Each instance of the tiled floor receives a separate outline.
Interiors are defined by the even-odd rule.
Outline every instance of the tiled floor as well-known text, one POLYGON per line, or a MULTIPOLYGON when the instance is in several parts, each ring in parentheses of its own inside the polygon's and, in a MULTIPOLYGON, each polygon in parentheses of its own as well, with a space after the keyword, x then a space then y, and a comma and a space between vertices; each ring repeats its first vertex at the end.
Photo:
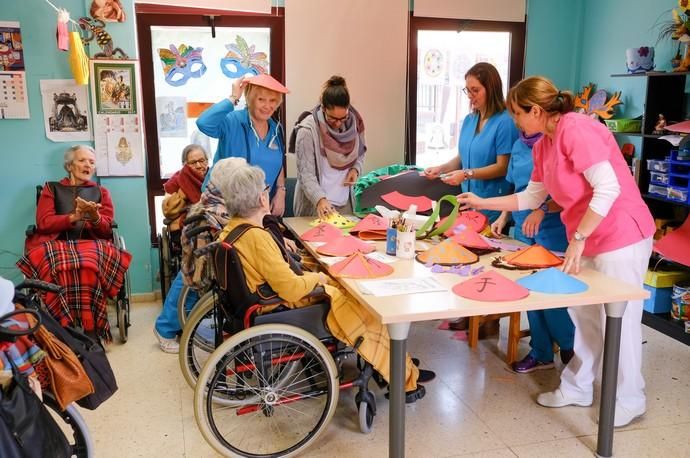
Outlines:
MULTIPOLYGON (((466 342, 451 339, 448 331, 437 330, 439 321, 413 325, 408 348, 427 367, 437 371, 438 378, 427 385, 427 397, 407 409, 407 457, 450 457, 460 456, 490 458, 529 457, 592 457, 596 446, 596 407, 586 408, 572 407, 553 409, 539 407, 534 401, 538 393, 558 386, 558 374, 555 370, 519 375, 508 371, 502 360, 506 341, 482 341, 477 351, 470 351, 466 342)), ((182 378, 177 357, 159 351, 151 329, 160 303, 135 304, 129 341, 126 345, 114 344, 108 352, 121 390, 95 412, 84 412, 94 438, 98 457, 217 457, 200 435, 195 422, 192 403, 193 393, 182 378)), ((690 457, 690 348, 645 327, 644 364, 648 398, 648 411, 644 418, 615 433, 614 452, 616 457, 690 457)), ((304 455, 311 457, 387 457, 388 427, 388 405, 382 392, 376 390, 378 409, 373 432, 365 436, 359 432, 352 391, 342 392, 336 414, 324 435, 304 455)), ((527 346, 524 338, 520 354, 526 353, 527 346)))

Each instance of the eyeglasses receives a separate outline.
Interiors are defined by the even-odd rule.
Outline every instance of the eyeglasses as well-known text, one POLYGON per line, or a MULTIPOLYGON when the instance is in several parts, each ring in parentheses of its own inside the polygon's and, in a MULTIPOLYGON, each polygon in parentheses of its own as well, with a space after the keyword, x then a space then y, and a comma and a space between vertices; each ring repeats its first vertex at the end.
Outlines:
POLYGON ((476 88, 478 87, 472 88, 465 87, 461 89, 464 94, 469 96, 470 94, 475 95, 477 95, 481 90, 481 88, 476 88))
POLYGON ((202 158, 195 161, 191 161, 187 163, 188 165, 192 166, 203 165, 207 164, 208 160, 206 158, 202 158))
POLYGON ((270 185, 266 185, 264 189, 263 190, 264 193, 269 191, 270 189, 270 185))
POLYGON ((345 122, 349 116, 349 110, 344 117, 336 117, 329 115, 324 109, 323 111, 324 115, 327 121, 332 123, 339 122, 345 122))

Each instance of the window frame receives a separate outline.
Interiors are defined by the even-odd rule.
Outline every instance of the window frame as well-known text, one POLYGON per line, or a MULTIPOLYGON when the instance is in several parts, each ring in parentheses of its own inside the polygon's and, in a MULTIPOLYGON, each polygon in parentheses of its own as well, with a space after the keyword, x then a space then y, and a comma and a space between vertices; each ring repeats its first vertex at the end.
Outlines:
MULTIPOLYGON (((141 77, 141 95, 147 167, 146 173, 150 231, 150 238, 153 248, 158 246, 155 211, 155 197, 164 195, 163 185, 167 180, 160 177, 160 165, 158 131, 155 100, 154 73, 154 65, 159 64, 153 60, 151 33, 151 26, 174 26, 213 27, 249 27, 263 27, 271 29, 270 50, 270 62, 271 74, 280 81, 284 81, 285 37, 284 7, 272 7, 270 14, 251 13, 209 9, 177 7, 165 5, 143 4, 136 4, 137 35, 141 77)), ((282 103, 279 112, 281 123, 285 126, 285 103, 282 103)), ((218 93, 219 101, 225 94, 218 93)))
POLYGON ((408 72, 408 95, 407 102, 405 164, 416 164, 417 109, 418 55, 418 34, 420 30, 509 32, 511 37, 510 46, 509 79, 508 84, 509 88, 521 80, 524 73, 524 65, 526 26, 526 20, 522 22, 494 21, 486 21, 462 19, 452 19, 421 17, 414 16, 411 11, 409 25, 408 72))

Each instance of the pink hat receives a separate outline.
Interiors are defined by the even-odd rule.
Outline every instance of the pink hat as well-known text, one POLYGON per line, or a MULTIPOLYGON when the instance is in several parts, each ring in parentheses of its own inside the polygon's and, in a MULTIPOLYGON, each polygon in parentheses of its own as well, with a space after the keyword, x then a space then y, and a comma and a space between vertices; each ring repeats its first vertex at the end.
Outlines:
POLYGON ((249 77, 242 81, 241 87, 243 87, 247 84, 257 85, 276 92, 287 94, 289 91, 285 86, 271 76, 267 74, 261 74, 251 77, 249 77))

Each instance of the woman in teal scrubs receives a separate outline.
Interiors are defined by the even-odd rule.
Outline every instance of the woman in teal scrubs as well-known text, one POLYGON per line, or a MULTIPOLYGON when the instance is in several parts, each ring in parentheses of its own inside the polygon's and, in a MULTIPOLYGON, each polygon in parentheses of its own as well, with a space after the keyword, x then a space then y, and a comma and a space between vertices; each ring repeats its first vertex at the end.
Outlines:
MULTIPOLYGON (((440 177, 443 182, 453 185, 461 185, 462 192, 470 191, 483 197, 495 197, 509 194, 511 189, 505 177, 513 144, 518 137, 518 132, 511 118, 506 110, 501 79, 495 67, 491 64, 482 62, 474 65, 465 75, 466 86, 462 91, 468 96, 473 112, 463 119, 458 147, 459 155, 439 166, 430 167, 425 170, 426 176, 431 179, 440 177)), ((499 212, 486 210, 485 214, 493 221, 498 217, 499 212)))
POLYGON ((242 157, 250 164, 260 167, 265 173, 267 182, 271 187, 271 213, 276 216, 280 216, 284 213, 286 192, 283 165, 285 149, 282 127, 271 117, 281 104, 283 94, 287 93, 288 89, 269 75, 263 74, 249 78, 240 78, 233 83, 231 95, 210 107, 201 114, 197 121, 197 126, 202 133, 219 140, 213 164, 226 157, 242 157), (244 89, 247 108, 234 110, 244 89))
MULTIPOLYGON (((572 359, 575 328, 566 308, 557 308, 544 310, 527 311, 531 337, 530 344, 531 350, 523 359, 512 364, 512 369, 519 373, 528 373, 538 370, 554 368, 553 342, 558 343, 560 350, 560 357, 564 365, 572 359)), ((530 245, 537 243, 550 250, 564 252, 568 244, 565 228, 560 218, 560 207, 548 199, 539 209, 511 212, 503 212, 490 227, 493 233, 498 236, 511 218, 515 223, 514 238, 530 245)), ((507 173, 506 179, 513 184, 516 192, 524 191, 531 177, 533 167, 532 146, 543 135, 539 133, 528 137, 520 132, 520 138, 514 143, 507 173)))

